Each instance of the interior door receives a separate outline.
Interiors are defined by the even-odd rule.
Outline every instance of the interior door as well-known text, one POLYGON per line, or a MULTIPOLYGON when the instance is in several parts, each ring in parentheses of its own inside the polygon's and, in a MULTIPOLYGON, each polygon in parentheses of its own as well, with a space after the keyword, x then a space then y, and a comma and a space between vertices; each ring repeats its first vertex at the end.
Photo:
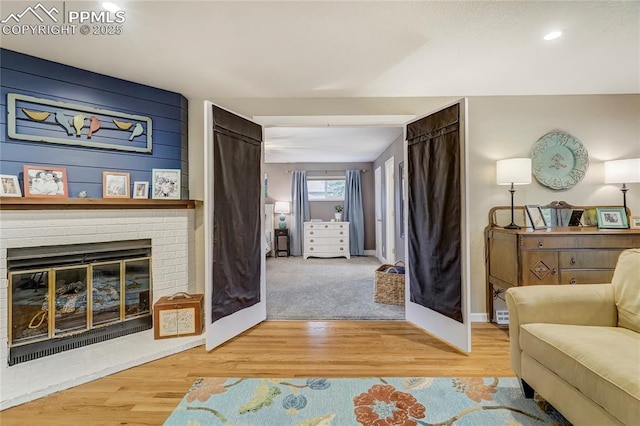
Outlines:
POLYGON ((210 350, 266 319, 266 309, 264 217, 263 210, 264 201, 263 182, 264 156, 262 138, 262 127, 248 119, 209 102, 205 102, 205 198, 204 202, 205 248, 206 349, 210 350))
POLYGON ((411 322, 466 352, 471 352, 469 255, 468 216, 465 202, 468 198, 466 176, 467 159, 466 146, 466 122, 467 100, 463 99, 405 125, 405 174, 406 194, 405 207, 406 299, 406 320, 411 322))
POLYGON ((382 235, 382 195, 381 172, 381 167, 377 167, 374 172, 375 198, 375 221, 376 219, 375 228, 376 254, 378 259, 382 262, 384 262, 383 246, 382 235))

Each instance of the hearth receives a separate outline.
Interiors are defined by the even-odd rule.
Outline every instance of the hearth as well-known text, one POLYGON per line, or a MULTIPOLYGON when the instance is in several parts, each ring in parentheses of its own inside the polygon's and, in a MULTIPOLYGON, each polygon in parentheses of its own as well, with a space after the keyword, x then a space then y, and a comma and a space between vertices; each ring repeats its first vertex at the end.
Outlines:
POLYGON ((7 264, 9 283, 9 366, 15 364, 152 328, 151 308, 152 302, 151 287, 151 239, 7 249, 7 264))

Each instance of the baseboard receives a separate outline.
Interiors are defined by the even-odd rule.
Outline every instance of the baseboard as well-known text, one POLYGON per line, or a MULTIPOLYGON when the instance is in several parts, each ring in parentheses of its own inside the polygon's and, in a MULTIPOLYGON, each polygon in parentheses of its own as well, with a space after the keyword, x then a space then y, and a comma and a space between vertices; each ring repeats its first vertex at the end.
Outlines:
POLYGON ((367 256, 376 256, 376 251, 374 250, 364 250, 364 255, 367 256))
POLYGON ((477 322, 488 322, 488 317, 486 313, 470 313, 470 320, 472 323, 477 322))

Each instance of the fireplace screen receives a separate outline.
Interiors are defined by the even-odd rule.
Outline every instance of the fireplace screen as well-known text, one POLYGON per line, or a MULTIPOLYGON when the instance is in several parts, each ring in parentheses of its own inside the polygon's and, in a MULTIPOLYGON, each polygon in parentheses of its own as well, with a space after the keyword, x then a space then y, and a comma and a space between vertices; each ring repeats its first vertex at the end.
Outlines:
MULTIPOLYGON (((95 262, 83 255, 81 264, 74 259, 63 261, 61 266, 49 265, 21 270, 9 270, 9 326, 10 364, 40 357, 37 352, 53 353, 141 330, 140 319, 144 319, 144 329, 151 328, 151 260, 149 248, 148 256, 138 257, 140 250, 126 252, 121 260, 104 260, 105 255, 93 255, 95 262), (131 328, 123 327, 125 323, 137 324, 131 328), (56 342, 57 350, 45 342, 56 342), (100 333, 108 337, 100 337, 100 333)), ((56 261, 60 261, 60 257, 56 255, 56 261)))

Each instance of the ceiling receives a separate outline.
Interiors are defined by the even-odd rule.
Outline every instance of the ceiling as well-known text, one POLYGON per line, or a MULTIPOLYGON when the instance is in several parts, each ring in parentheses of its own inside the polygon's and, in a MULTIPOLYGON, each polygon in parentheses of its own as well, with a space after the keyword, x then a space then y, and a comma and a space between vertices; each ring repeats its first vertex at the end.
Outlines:
MULTIPOLYGON (((283 1, 114 1, 126 12, 121 35, 50 36, 1 35, 0 44, 9 49, 85 69, 181 93, 191 100, 230 98, 405 97, 640 93, 640 1, 283 1), (558 28, 565 34, 556 40, 543 41, 544 34, 558 28)), ((354 136, 355 129, 324 129, 315 133, 303 128, 298 136, 291 131, 266 132, 268 147, 273 136, 272 153, 308 142, 311 158, 331 152, 333 147, 354 144, 337 137, 376 141, 367 158, 381 149, 380 138, 389 137, 387 145, 397 136, 390 129, 378 127, 379 135, 366 128, 361 135, 354 136)), ((100 10, 100 2, 42 2, 70 9, 100 10)), ((2 18, 36 3, 2 1, 2 18)), ((354 151, 363 152, 360 141, 354 151)))

